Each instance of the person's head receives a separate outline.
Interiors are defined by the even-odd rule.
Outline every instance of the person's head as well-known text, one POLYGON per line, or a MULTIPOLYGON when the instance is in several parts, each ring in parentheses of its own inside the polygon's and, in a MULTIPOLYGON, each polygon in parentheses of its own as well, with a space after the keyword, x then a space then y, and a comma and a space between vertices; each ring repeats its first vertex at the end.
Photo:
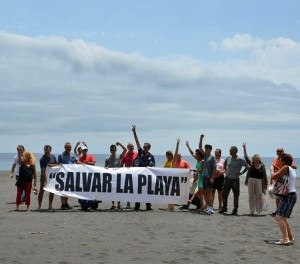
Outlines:
POLYGON ((219 148, 215 149, 215 157, 216 159, 220 159, 221 157, 221 149, 217 149, 219 148))
POLYGON ((23 162, 23 163, 33 165, 35 164, 35 158, 33 154, 29 151, 24 151, 23 154, 22 158, 23 162))
POLYGON ((134 147, 133 143, 129 142, 127 145, 127 148, 128 152, 132 153, 134 151, 134 147))
POLYGON ((284 149, 282 147, 278 147, 276 151, 278 157, 279 159, 282 155, 283 153, 284 155, 284 149))
POLYGON ((197 160, 203 160, 204 159, 204 155, 203 154, 198 148, 197 150, 196 148, 195 153, 197 160))
POLYGON ((49 145, 45 145, 44 148, 44 153, 46 154, 50 154, 52 149, 53 148, 49 145))
POLYGON ((236 156, 238 151, 238 148, 235 146, 231 146, 230 148, 230 152, 229 150, 231 156, 236 156))
POLYGON ((151 144, 147 142, 145 143, 144 143, 143 147, 143 151, 146 153, 150 151, 151 148, 151 144))
POLYGON ((289 154, 285 153, 284 152, 281 156, 280 160, 283 165, 286 165, 291 166, 293 163, 293 157, 289 154))
POLYGON ((179 152, 177 155, 177 162, 180 162, 182 158, 182 156, 179 152))
POLYGON ((117 149, 116 145, 112 144, 110 147, 110 151, 112 155, 115 155, 117 150, 117 149))
POLYGON ((69 153, 71 152, 72 148, 72 146, 70 142, 66 142, 64 146, 66 152, 69 153))
POLYGON ((167 152, 166 150, 166 157, 168 161, 171 161, 173 159, 173 155, 172 151, 168 150, 167 152))
POLYGON ((255 164, 261 164, 262 163, 260 155, 256 154, 255 154, 252 159, 252 163, 255 164))
POLYGON ((209 156, 211 153, 212 149, 212 145, 207 144, 204 146, 205 154, 205 155, 209 156))
POLYGON ((198 172, 195 172, 194 170, 193 175, 193 177, 196 181, 198 178, 198 172))
POLYGON ((17 151, 18 155, 22 155, 25 150, 24 146, 22 145, 18 145, 17 147, 17 151))
POLYGON ((81 151, 82 156, 86 156, 88 151, 88 149, 84 144, 81 148, 80 153, 81 151))

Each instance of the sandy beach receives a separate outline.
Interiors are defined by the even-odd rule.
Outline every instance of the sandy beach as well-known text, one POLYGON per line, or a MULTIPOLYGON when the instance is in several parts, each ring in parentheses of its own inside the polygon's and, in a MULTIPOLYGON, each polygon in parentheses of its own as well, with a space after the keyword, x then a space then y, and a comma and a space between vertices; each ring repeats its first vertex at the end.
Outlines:
MULTIPOLYGON (((16 193, 15 180, 8 177, 8 172, 0 171, 1 184, 0 189, 1 204, 0 215, 1 237, 0 246, 1 254, 0 259, 1 263, 125 263, 224 263, 299 263, 300 253, 300 241, 299 200, 294 209, 293 214, 289 220, 296 240, 294 245, 288 246, 275 246, 274 241, 282 238, 274 218, 269 214, 275 210, 275 200, 268 198, 269 209, 258 216, 249 216, 248 197, 247 188, 244 184, 244 176, 241 180, 241 192, 238 216, 224 215, 217 214, 217 209, 213 216, 196 213, 192 205, 189 210, 181 211, 177 205, 175 212, 165 211, 166 205, 153 205, 153 211, 145 211, 145 205, 141 204, 141 212, 136 212, 132 210, 114 211, 109 210, 111 203, 99 204, 98 211, 88 212, 81 211, 76 199, 70 199, 69 203, 74 209, 67 211, 60 210, 60 197, 54 196, 54 212, 47 211, 48 203, 48 192, 45 193, 41 212, 37 210, 37 196, 32 194, 31 212, 25 212, 25 205, 20 205, 20 212, 15 212, 15 199, 16 193)), ((233 207, 232 193, 229 198, 228 207, 230 213, 233 207)), ((297 183, 297 190, 299 195, 300 179, 297 183)), ((217 200, 213 207, 217 208, 217 200)))

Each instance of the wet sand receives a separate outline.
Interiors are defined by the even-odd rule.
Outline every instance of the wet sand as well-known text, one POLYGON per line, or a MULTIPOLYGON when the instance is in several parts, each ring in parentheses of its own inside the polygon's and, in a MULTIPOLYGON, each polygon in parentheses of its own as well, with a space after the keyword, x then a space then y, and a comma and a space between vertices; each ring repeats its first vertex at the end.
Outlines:
MULTIPOLYGON (((15 199, 16 193, 15 180, 8 177, 8 172, 0 171, 0 195, 1 199, 0 220, 1 233, 0 248, 1 252, 0 259, 1 263, 125 263, 229 263, 299 263, 300 253, 300 240, 299 201, 295 207, 292 215, 289 220, 296 240, 294 245, 288 246, 275 246, 274 241, 280 239, 281 235, 274 218, 269 214, 275 210, 275 200, 268 198, 269 204, 269 210, 258 216, 249 216, 248 197, 247 188, 243 183, 245 178, 241 178, 241 192, 238 216, 220 215, 216 210, 213 216, 196 213, 193 205, 189 211, 179 210, 179 206, 175 206, 175 212, 165 211, 166 205, 153 205, 153 211, 145 211, 145 205, 141 204, 141 212, 136 212, 132 210, 110 211, 111 203, 99 204, 98 210, 91 212, 81 211, 76 199, 69 199, 69 203, 73 210, 64 211, 60 210, 60 197, 54 196, 54 204, 55 212, 47 211, 48 203, 48 192, 45 193, 41 212, 37 210, 37 196, 32 194, 31 212, 26 212, 24 204, 20 205, 20 211, 15 212, 15 199)), ((231 193, 228 203, 229 214, 232 209, 233 202, 231 193)), ((297 189, 299 195, 300 180, 298 178, 297 189)), ((215 209, 218 201, 215 201, 215 209)))

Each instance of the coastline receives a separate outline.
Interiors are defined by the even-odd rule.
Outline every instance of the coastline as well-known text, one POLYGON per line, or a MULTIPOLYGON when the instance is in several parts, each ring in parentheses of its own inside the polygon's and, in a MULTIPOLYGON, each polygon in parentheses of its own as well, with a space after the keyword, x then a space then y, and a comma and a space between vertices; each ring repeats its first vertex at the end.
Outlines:
MULTIPOLYGON (((77 200, 70 198, 70 204, 74 208, 69 211, 60 211, 60 200, 58 196, 54 196, 54 204, 55 212, 46 211, 48 195, 45 191, 41 212, 37 210, 37 195, 31 194, 31 212, 25 212, 25 205, 20 205, 20 212, 15 212, 15 201, 16 189, 14 185, 15 179, 9 179, 9 171, 0 171, 1 183, 0 187, 1 207, 0 213, 1 237, 0 248, 2 253, 0 259, 4 263, 36 263, 41 261, 49 263, 170 263, 196 262, 221 263, 262 263, 296 263, 300 256, 300 244, 298 240, 300 229, 300 223, 298 219, 300 207, 296 203, 291 218, 287 221, 291 224, 296 240, 293 246, 276 246, 271 242, 282 237, 274 218, 269 215, 275 210, 275 200, 268 197, 269 209, 258 216, 249 216, 247 187, 243 184, 245 177, 241 176, 241 190, 239 212, 239 216, 221 215, 216 212, 211 216, 199 214, 194 211, 192 205, 190 211, 181 211, 176 205, 175 212, 165 212, 166 205, 154 204, 152 212, 145 211, 145 205, 141 204, 141 211, 136 213, 132 210, 114 211, 109 210, 111 203, 99 204, 98 210, 93 212, 84 212, 80 210, 77 200)), ((229 212, 231 212, 233 204, 231 193, 228 202, 229 212)), ((297 190, 300 194, 300 181, 297 181, 297 190)))

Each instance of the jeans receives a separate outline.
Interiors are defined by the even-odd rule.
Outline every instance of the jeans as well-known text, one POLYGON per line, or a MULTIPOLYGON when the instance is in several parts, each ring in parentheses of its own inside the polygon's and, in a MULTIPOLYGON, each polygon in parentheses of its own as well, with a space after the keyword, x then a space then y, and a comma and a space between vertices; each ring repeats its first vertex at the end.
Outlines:
POLYGON ((223 203, 223 210, 227 210, 228 198, 230 191, 232 188, 234 199, 234 211, 237 211, 238 209, 239 200, 240 190, 240 179, 230 179, 226 177, 225 177, 222 191, 223 203))

